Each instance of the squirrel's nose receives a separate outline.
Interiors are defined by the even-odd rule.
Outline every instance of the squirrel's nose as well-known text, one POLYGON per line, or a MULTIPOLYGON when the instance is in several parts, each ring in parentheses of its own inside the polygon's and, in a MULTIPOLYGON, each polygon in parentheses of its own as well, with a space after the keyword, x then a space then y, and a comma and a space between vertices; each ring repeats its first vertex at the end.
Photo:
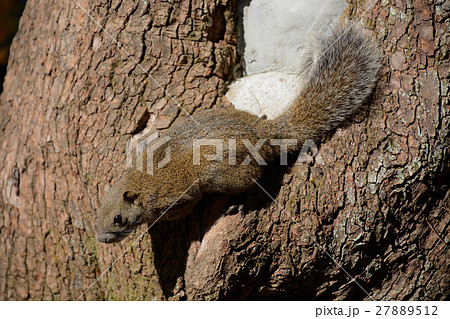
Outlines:
POLYGON ((97 240, 100 242, 107 243, 111 242, 109 240, 109 236, 107 235, 100 234, 97 236, 97 240))
POLYGON ((127 233, 126 235, 117 234, 115 233, 111 233, 105 232, 107 233, 99 233, 97 236, 97 240, 101 242, 110 244, 111 243, 115 243, 119 242, 126 237, 127 233))

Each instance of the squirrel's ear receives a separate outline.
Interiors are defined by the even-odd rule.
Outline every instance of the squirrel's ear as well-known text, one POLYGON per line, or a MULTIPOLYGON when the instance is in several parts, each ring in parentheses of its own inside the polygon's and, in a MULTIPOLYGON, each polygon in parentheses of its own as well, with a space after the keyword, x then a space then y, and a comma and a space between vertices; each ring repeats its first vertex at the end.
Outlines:
POLYGON ((125 191, 122 196, 123 196, 124 200, 129 202, 133 203, 138 196, 138 194, 133 191, 125 191))

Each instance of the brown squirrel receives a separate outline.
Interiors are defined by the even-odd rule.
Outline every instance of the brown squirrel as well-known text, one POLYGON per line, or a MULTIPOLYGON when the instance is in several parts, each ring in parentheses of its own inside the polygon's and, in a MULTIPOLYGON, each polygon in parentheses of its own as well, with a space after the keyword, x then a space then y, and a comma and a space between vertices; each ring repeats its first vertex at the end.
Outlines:
POLYGON ((381 57, 376 45, 359 27, 343 24, 335 29, 329 37, 323 37, 308 47, 304 56, 304 83, 297 97, 283 115, 271 120, 261 118, 243 111, 232 109, 217 109, 205 110, 177 122, 161 136, 167 140, 164 146, 156 149, 153 155, 155 162, 159 163, 166 155, 166 151, 170 149, 171 159, 166 165, 155 170, 154 175, 135 169, 129 169, 125 174, 109 191, 100 207, 98 215, 98 240, 107 243, 118 242, 134 231, 136 227, 144 223, 153 223, 159 220, 171 220, 181 218, 189 214, 204 194, 214 193, 235 194, 243 193, 254 186, 254 181, 261 177, 266 166, 261 165, 261 160, 266 163, 272 162, 279 158, 282 147, 268 140, 296 139, 296 145, 287 144, 284 149, 289 153, 298 152, 307 138, 318 141, 328 132, 338 127, 351 118, 367 100, 376 85, 381 64, 381 57), (202 146, 203 154, 195 165, 195 141, 200 139, 219 139, 223 141, 222 157, 213 159, 215 152, 212 146, 202 146), (258 145, 259 160, 249 150, 249 145, 258 145), (265 141, 262 145, 257 142, 265 141), (249 160, 252 154, 254 158, 249 160))

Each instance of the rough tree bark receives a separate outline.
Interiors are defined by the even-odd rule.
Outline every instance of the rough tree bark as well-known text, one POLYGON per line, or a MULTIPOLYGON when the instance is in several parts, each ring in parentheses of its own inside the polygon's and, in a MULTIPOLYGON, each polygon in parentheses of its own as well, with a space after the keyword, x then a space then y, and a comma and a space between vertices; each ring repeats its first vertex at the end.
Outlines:
POLYGON ((276 169, 261 182, 276 199, 277 204, 256 186, 253 191, 238 197, 212 196, 202 201, 193 214, 184 220, 158 224, 140 239, 95 283, 96 278, 136 240, 137 236, 113 246, 96 243, 94 227, 95 211, 108 186, 120 177, 125 168, 125 144, 129 138, 146 128, 166 129, 176 118, 186 116, 155 82, 136 66, 134 59, 172 96, 190 113, 199 109, 230 106, 223 96, 239 59, 236 52, 237 18, 234 0, 122 1, 78 1, 97 22, 132 55, 132 60, 71 0, 29 0, 13 43, 0 106, 0 242, 0 299, 7 299, 161 299, 397 299, 449 299, 448 231, 450 215, 449 168, 449 3, 445 1, 379 1, 371 8, 372 1, 349 1, 346 14, 352 18, 360 18, 376 35, 384 54, 381 79, 368 112, 362 120, 336 132, 320 149, 326 165, 299 165, 283 171, 276 169), (224 216, 224 212, 234 203, 245 203, 244 211, 224 216), (329 256, 357 281, 352 280, 329 256))

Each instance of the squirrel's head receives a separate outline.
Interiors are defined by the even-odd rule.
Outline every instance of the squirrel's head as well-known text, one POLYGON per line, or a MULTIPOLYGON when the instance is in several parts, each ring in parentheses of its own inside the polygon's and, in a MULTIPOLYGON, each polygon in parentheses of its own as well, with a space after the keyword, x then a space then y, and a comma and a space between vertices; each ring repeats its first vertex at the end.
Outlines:
POLYGON ((115 183, 108 192, 98 211, 97 222, 97 229, 98 233, 97 238, 100 242, 109 243, 119 242, 135 230, 140 225, 145 222, 143 215, 144 209, 142 205, 141 193, 139 188, 134 183, 130 183, 130 178, 129 174, 125 174, 125 176, 115 183))

